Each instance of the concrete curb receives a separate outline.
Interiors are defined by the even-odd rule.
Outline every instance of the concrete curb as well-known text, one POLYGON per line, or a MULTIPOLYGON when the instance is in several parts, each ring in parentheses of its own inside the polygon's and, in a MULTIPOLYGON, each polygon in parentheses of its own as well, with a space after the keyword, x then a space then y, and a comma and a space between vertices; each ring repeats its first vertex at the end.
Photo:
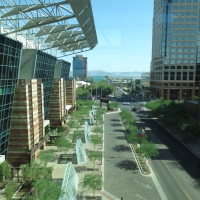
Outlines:
POLYGON ((129 143, 126 130, 125 129, 123 125, 121 120, 120 120, 125 134, 129 145, 132 151, 134 157, 136 161, 138 167, 141 175, 148 177, 152 176, 150 175, 152 174, 145 174, 145 173, 142 168, 139 161, 135 151, 132 144, 130 143, 129 143))

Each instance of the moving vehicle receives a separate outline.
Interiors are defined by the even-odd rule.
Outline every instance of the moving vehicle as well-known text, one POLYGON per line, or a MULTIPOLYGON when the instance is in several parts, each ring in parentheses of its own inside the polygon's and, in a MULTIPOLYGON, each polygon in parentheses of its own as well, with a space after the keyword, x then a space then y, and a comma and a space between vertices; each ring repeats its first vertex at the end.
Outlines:
POLYGON ((121 103, 124 105, 130 105, 130 103, 126 102, 121 103))

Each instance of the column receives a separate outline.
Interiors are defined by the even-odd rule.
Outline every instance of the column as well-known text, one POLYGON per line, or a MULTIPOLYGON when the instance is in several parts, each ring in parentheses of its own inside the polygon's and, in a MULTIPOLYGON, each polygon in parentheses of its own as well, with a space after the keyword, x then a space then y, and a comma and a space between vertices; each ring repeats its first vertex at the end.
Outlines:
POLYGON ((183 100, 182 99, 182 86, 179 91, 179 101, 183 100))
POLYGON ((167 100, 170 100, 170 88, 168 88, 167 91, 167 100))

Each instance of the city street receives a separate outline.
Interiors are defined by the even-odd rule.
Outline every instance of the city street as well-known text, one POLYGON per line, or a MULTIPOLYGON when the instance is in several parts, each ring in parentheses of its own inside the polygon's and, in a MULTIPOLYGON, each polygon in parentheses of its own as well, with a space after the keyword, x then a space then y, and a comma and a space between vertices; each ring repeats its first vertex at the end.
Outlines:
MULTIPOLYGON (((141 116, 142 118, 142 126, 146 126, 146 133, 151 141, 152 141, 156 144, 160 154, 158 158, 152 159, 151 166, 168 199, 190 199, 188 200, 194 199, 198 199, 200 194, 199 187, 195 182, 198 182, 200 177, 199 168, 200 159, 190 151, 183 145, 172 136, 162 127, 156 122, 147 115, 141 108, 136 112, 132 112, 135 117, 136 117, 138 125, 141 125, 141 116)), ((129 110, 131 110, 132 106, 140 106, 142 102, 134 102, 129 106, 125 107, 129 110)), ((124 105, 120 107, 124 109, 124 105)))

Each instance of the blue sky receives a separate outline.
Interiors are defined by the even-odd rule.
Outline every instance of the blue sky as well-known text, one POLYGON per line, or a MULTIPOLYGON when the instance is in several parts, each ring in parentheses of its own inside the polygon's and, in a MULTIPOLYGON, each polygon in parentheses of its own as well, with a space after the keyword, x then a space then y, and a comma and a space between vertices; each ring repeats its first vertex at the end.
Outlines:
MULTIPOLYGON (((118 0, 91 0, 93 13, 97 34, 98 41, 98 45, 92 50, 87 52, 82 53, 84 57, 88 57, 88 70, 101 70, 110 72, 119 71, 125 72, 140 71, 150 71, 151 52, 152 42, 152 30, 153 8, 153 0, 126 0, 122 1, 118 0)), ((63 58, 72 63, 72 56, 63 58)))

